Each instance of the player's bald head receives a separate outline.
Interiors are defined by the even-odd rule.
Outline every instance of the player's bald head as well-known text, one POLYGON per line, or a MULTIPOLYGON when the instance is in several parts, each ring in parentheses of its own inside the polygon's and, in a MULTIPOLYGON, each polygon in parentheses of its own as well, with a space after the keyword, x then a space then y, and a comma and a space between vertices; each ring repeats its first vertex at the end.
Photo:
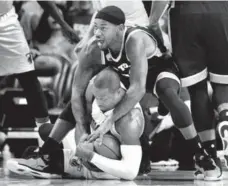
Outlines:
POLYGON ((96 77, 94 80, 94 86, 99 89, 106 89, 104 88, 110 89, 108 90, 114 92, 117 91, 120 87, 120 80, 119 76, 115 71, 110 68, 106 68, 100 72, 96 77))

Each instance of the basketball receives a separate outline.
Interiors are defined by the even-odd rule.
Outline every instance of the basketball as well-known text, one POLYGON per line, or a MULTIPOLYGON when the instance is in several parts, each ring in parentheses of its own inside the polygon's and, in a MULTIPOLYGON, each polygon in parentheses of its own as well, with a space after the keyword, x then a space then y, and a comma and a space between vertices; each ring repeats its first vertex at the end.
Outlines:
MULTIPOLYGON (((104 157, 116 160, 120 160, 121 158, 120 147, 120 143, 116 137, 110 134, 106 134, 103 136, 103 140, 101 145, 99 145, 99 143, 95 141, 94 144, 94 152, 95 152, 100 155, 104 156, 104 157)), ((101 172, 101 170, 91 163, 89 162, 83 162, 83 165, 87 167, 89 170, 97 172, 101 172)))
POLYGON ((94 151, 99 154, 103 156, 108 158, 117 160, 121 159, 120 147, 120 143, 118 139, 114 136, 110 134, 106 134, 103 136, 103 140, 101 145, 97 144, 99 143, 95 141, 94 144, 94 151))

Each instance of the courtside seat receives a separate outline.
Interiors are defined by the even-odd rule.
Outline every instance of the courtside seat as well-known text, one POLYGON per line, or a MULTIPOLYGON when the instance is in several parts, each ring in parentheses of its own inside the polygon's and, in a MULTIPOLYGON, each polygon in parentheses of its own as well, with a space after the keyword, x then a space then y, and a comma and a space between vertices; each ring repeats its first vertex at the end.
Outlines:
POLYGON ((49 115, 51 119, 52 122, 56 122, 55 121, 60 114, 63 110, 67 103, 70 101, 71 97, 72 86, 75 72, 77 67, 78 62, 76 62, 71 65, 70 65, 68 70, 67 71, 66 69, 67 73, 65 73, 65 70, 60 77, 61 81, 59 81, 59 85, 55 86, 56 89, 54 90, 59 93, 58 94, 60 99, 59 99, 57 107, 56 107, 49 109, 49 115), (64 86, 63 84, 64 81, 64 86))
MULTIPOLYGON (((38 132, 33 115, 34 114, 30 111, 33 110, 27 105, 27 101, 24 94, 23 90, 18 88, 8 88, 1 90, 0 95, 1 93, 0 100, 0 108, 2 115, 0 119, 0 124, 1 130, 6 133, 6 139, 7 143, 13 143, 14 148, 12 150, 17 157, 21 157, 20 156, 26 146, 26 144, 29 145, 33 145, 38 143, 40 146, 43 143, 40 138, 38 132), (30 139, 28 140, 26 142, 26 139, 30 139), (15 141, 16 143, 18 145, 15 145, 15 141)), ((46 92, 45 89, 44 92, 46 92)))
MULTIPOLYGON (((9 146, 14 146, 12 150, 16 152, 18 158, 21 154, 21 152, 29 145, 25 145, 33 140, 33 144, 28 144, 30 145, 34 145, 34 140, 40 145, 43 143, 40 138, 36 126, 32 111, 33 109, 29 108, 24 92, 19 83, 17 79, 15 79, 14 86, 11 88, 5 88, 0 91, 0 124, 3 131, 7 134, 6 136, 8 143, 13 143, 9 146), (15 144, 15 140, 17 140, 17 143, 22 145, 24 147, 19 147, 15 144)), ((38 77, 41 78, 41 84, 43 87, 44 92, 47 99, 50 117, 53 123, 58 116, 64 108, 64 104, 70 99, 72 83, 73 79, 73 75, 77 65, 76 66, 76 62, 73 66, 69 61, 62 57, 58 55, 45 55, 37 59, 35 63, 36 68, 38 77), (43 82, 47 82, 50 84, 48 86, 44 86, 43 82), (47 64, 48 61, 51 64, 47 64)))

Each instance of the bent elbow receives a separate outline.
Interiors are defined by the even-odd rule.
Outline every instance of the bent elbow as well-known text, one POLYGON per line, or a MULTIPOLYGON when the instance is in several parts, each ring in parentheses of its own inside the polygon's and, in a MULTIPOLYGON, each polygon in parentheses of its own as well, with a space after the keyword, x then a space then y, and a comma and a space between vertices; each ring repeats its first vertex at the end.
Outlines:
POLYGON ((144 96, 146 92, 146 90, 144 86, 142 89, 141 87, 141 95, 144 96))
POLYGON ((137 93, 140 99, 145 95, 146 91, 145 87, 141 87, 136 90, 138 90, 137 93))
POLYGON ((123 176, 123 179, 131 181, 135 179, 137 177, 138 173, 139 172, 135 171, 130 170, 126 172, 128 173, 125 174, 125 176, 123 176))

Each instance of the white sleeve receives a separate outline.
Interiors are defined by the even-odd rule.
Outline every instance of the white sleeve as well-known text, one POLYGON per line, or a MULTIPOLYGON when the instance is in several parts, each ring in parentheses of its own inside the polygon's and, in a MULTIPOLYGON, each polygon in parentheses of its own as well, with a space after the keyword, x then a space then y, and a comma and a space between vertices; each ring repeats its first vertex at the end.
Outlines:
POLYGON ((142 157, 142 149, 140 145, 121 145, 120 147, 122 158, 121 160, 115 160, 107 158, 96 153, 95 154, 92 159, 91 162, 92 163, 105 172, 117 177, 128 180, 133 180, 138 174, 139 169, 142 157))

